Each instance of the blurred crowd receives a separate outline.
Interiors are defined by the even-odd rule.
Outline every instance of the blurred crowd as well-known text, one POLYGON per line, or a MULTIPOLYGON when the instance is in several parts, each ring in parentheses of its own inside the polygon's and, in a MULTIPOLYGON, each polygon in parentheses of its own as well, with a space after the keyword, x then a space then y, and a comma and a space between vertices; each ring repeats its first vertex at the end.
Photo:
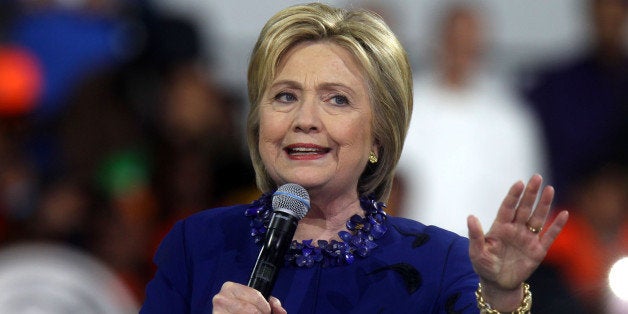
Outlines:
POLYGON ((552 182, 558 192, 556 206, 571 211, 570 220, 550 250, 543 266, 534 278, 548 302, 559 308, 572 308, 571 313, 628 313, 628 291, 622 291, 623 304, 617 305, 615 294, 609 292, 609 269, 617 260, 628 255, 628 43, 627 28, 628 2, 621 0, 587 0, 587 10, 591 40, 588 47, 577 57, 560 63, 547 66, 540 71, 536 82, 525 90, 525 95, 537 113, 542 125, 548 150, 548 160, 551 167, 552 182), (557 282, 565 283, 565 294, 572 300, 568 302, 551 294, 557 282))
POLYGON ((589 0, 584 3, 590 33, 581 35, 590 40, 585 48, 562 60, 537 63, 533 69, 521 69, 520 74, 526 79, 512 80, 491 68, 485 60, 489 51, 491 34, 484 24, 486 19, 480 7, 462 3, 444 6, 432 58, 415 71, 415 100, 412 120, 399 167, 397 183, 399 214, 466 235, 466 215, 472 214, 478 217, 487 231, 510 183, 529 177, 531 173, 541 173, 556 190, 555 208, 570 210, 570 220, 550 250, 544 262, 530 280, 535 292, 533 313, 628 313, 628 291, 610 291, 609 274, 612 265, 628 254, 628 36, 627 30, 628 2, 623 0, 589 0))
MULTIPOLYGON (((155 9, 148 0, 87 0, 81 1, 15 0, 2 2, 0 12, 0 291, 4 285, 2 252, 22 243, 54 243, 89 255, 108 268, 120 279, 138 305, 143 298, 143 288, 155 271, 150 260, 161 239, 175 221, 203 209, 229 204, 249 202, 259 196, 244 141, 242 120, 248 106, 239 88, 225 85, 213 71, 212 45, 191 20, 155 9)), ((625 0, 585 0, 591 39, 588 47, 574 57, 525 69, 526 80, 512 80, 492 70, 486 61, 492 38, 481 9, 465 2, 443 7, 433 58, 413 61, 415 68, 415 109, 389 208, 392 214, 410 217, 466 235, 466 214, 479 216, 486 231, 510 183, 540 172, 557 190, 556 208, 570 209, 571 219, 532 279, 535 313, 611 313, 607 279, 611 264, 628 253, 628 61, 626 23, 628 4, 625 0)), ((371 6, 386 18, 391 18, 384 5, 371 6)))
POLYGON ((253 172, 245 150, 240 122, 244 107, 243 97, 225 86, 210 72, 211 60, 196 26, 186 18, 160 13, 143 1, 94 1, 77 2, 53 1, 25 1, 3 2, 0 49, 0 247, 27 241, 44 241, 64 244, 94 256, 112 269, 126 284, 137 302, 142 301, 144 286, 153 274, 152 256, 158 244, 173 222, 201 209, 239 202, 248 202, 257 197, 253 172))

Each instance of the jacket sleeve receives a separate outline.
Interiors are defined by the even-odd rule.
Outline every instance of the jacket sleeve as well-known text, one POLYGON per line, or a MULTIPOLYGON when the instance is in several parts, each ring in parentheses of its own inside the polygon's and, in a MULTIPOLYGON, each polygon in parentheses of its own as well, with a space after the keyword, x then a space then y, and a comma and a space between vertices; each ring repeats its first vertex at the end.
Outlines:
POLYGON ((440 312, 445 313, 463 313, 467 314, 474 313, 479 313, 475 293, 479 280, 477 275, 474 271, 468 253, 469 248, 468 239, 464 238, 459 238, 454 241, 450 245, 442 275, 441 306, 440 312))
POLYGON ((185 242, 185 222, 179 221, 169 232, 161 243, 154 258, 154 262, 157 266, 157 270, 155 276, 148 284, 146 288, 146 296, 143 304, 140 313, 166 313, 173 314, 190 312, 189 276, 185 242))

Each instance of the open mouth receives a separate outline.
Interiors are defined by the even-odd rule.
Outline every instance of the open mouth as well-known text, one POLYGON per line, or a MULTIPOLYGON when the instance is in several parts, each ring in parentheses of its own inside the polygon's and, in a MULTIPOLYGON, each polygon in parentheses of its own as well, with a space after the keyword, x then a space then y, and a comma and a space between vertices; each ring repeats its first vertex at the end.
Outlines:
POLYGON ((298 156, 309 156, 320 155, 328 153, 332 149, 316 145, 310 145, 290 145, 285 148, 284 149, 288 155, 297 157, 298 156))

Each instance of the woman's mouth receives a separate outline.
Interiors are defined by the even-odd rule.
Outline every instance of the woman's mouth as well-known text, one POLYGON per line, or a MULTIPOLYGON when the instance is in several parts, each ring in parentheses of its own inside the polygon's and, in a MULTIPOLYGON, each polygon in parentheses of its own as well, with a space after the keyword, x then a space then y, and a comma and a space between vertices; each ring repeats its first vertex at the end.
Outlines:
POLYGON ((314 144, 291 144, 293 145, 285 146, 284 150, 288 155, 292 159, 316 159, 321 157, 332 149, 314 144))

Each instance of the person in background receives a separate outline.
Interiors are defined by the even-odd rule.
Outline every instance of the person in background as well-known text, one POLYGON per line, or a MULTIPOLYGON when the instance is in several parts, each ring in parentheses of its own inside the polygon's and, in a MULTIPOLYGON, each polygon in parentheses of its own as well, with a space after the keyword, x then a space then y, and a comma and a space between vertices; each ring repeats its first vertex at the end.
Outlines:
MULTIPOLYGON (((151 258, 160 240, 176 221, 200 210, 205 206, 217 206, 226 199, 254 184, 252 167, 242 150, 243 142, 241 133, 236 131, 235 116, 240 108, 239 104, 208 70, 200 36, 195 24, 180 16, 161 14, 149 11, 141 21, 146 28, 146 39, 142 48, 134 58, 119 66, 100 70, 87 77, 71 96, 58 127, 63 164, 83 185, 92 187, 98 198, 97 207, 92 210, 99 216, 91 230, 95 235, 90 248, 117 271, 126 281, 139 298, 143 298, 144 285, 152 276, 151 258)), ((247 197, 247 202, 255 198, 247 197)))
POLYGON ((543 67, 525 90, 526 95, 542 123, 543 135, 547 144, 552 183, 561 193, 557 194, 557 200, 562 203, 570 193, 575 178, 578 178, 582 166, 594 160, 599 156, 610 156, 616 145, 628 146, 628 138, 624 137, 618 142, 628 119, 628 56, 626 48, 626 19, 628 12, 628 2, 621 0, 591 0, 585 2, 591 28, 590 42, 586 49, 574 58, 543 67))
POLYGON ((569 214, 562 212, 540 234, 540 229, 545 223, 554 192, 552 187, 542 187, 541 175, 533 175, 526 185, 520 181, 512 185, 497 212, 497 217, 485 234, 477 217, 468 216, 469 239, 433 226, 403 218, 386 216, 384 202, 388 198, 412 111, 412 77, 406 52, 388 26, 375 14, 362 10, 344 10, 317 3, 286 8, 275 14, 263 27, 250 59, 248 78, 250 108, 247 126, 249 148, 259 188, 265 193, 251 204, 229 206, 203 211, 178 222, 163 240, 155 257, 158 270, 148 287, 141 313, 345 313, 349 312, 380 313, 469 313, 503 311, 529 312, 531 297, 529 286, 523 283, 538 265, 567 220, 569 214), (274 190, 287 183, 296 183, 308 191, 311 208, 299 224, 270 298, 266 300, 259 291, 245 285, 258 254, 272 210, 271 200, 274 190))
POLYGON ((541 288, 545 296, 552 286, 563 285, 568 289, 565 295, 552 298, 539 298, 535 304, 536 309, 560 313, 611 313, 607 279, 611 265, 622 256, 628 255, 627 192, 626 160, 628 145, 628 57, 625 38, 628 2, 620 0, 592 0, 583 2, 590 22, 590 41, 586 49, 572 58, 542 68, 531 85, 527 87, 526 94, 541 120, 548 148, 553 183, 561 193, 557 193, 557 208, 568 209, 573 216, 548 253, 547 259, 532 276, 531 281, 541 288), (573 304, 579 305, 573 310, 573 304))
POLYGON ((466 222, 457 218, 470 213, 479 218, 483 225, 489 224, 500 201, 499 197, 509 183, 533 173, 543 173, 545 165, 544 151, 536 118, 505 81, 505 77, 496 73, 490 73, 484 59, 487 47, 485 20, 476 8, 463 4, 446 7, 440 25, 437 50, 431 69, 421 72, 414 80, 414 98, 415 108, 399 165, 398 178, 403 184, 399 214, 405 217, 436 225, 466 236, 467 232, 466 222), (451 191, 456 191, 456 197, 451 197, 451 191))

